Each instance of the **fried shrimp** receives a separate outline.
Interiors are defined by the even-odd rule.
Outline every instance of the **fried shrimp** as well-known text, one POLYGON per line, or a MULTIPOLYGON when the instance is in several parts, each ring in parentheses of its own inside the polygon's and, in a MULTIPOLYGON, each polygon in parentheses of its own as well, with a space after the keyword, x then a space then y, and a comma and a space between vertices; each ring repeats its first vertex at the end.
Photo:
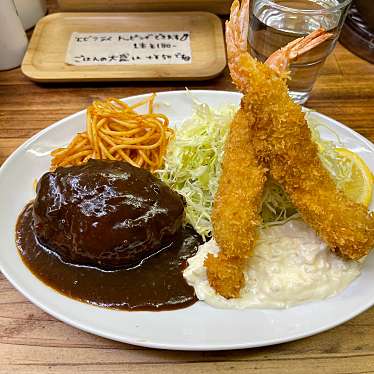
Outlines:
POLYGON ((310 131, 300 106, 294 103, 289 97, 286 82, 290 61, 329 39, 331 35, 320 29, 303 38, 296 39, 285 47, 277 51, 264 63, 260 63, 247 52, 247 41, 249 14, 249 0, 244 0, 241 4, 235 0, 231 9, 230 19, 226 24, 226 38, 229 66, 232 79, 244 96, 241 102, 241 107, 232 124, 225 148, 222 173, 212 215, 213 234, 220 248, 218 256, 209 255, 205 262, 209 283, 220 294, 228 298, 237 297, 244 282, 243 269, 256 239, 256 230, 260 221, 259 208, 265 177, 265 170, 269 170, 270 175, 281 184, 304 219, 330 246, 331 250, 344 257, 351 259, 358 259, 367 254, 374 244, 374 216, 362 205, 352 202, 339 190, 319 159, 317 146, 313 143, 310 131))
MULTIPOLYGON (((243 271, 256 240, 258 226, 261 222, 260 214, 263 189, 266 178, 266 164, 258 162, 252 146, 253 130, 256 126, 257 116, 248 106, 248 102, 244 95, 241 106, 230 126, 229 135, 225 144, 224 156, 218 190, 216 194, 212 214, 213 235, 220 249, 218 256, 208 255, 205 261, 209 283, 219 294, 227 298, 238 297, 244 282, 243 271)), ((240 12, 239 2, 234 2, 231 11, 230 22, 226 22, 226 38, 230 72, 236 85, 245 93, 248 82, 246 75, 241 71, 247 69, 256 69, 260 72, 250 81, 253 90, 262 90, 263 80, 269 79, 267 86, 271 90, 271 83, 270 79, 275 73, 268 67, 251 58, 247 52, 248 6, 240 12), (242 58, 248 58, 248 67, 244 64, 242 58), (260 79, 256 80, 257 75, 260 79)), ((316 42, 314 37, 303 42, 302 46, 293 52, 294 58, 321 43, 327 36, 322 32, 317 36, 321 38, 316 42)), ((280 69, 282 61, 278 55, 274 55, 270 63, 273 69, 280 69)))
POLYGON ((240 290, 244 284, 244 278, 243 271, 256 239, 256 230, 261 221, 260 217, 261 201, 265 178, 265 170, 262 166, 258 165, 250 146, 250 128, 248 124, 251 119, 247 117, 243 110, 239 110, 230 125, 229 133, 225 145, 224 156, 218 190, 215 197, 212 215, 212 221, 214 236, 221 250, 217 258, 210 254, 206 259, 205 263, 210 284, 218 293, 227 298, 238 297, 240 290))
MULTIPOLYGON (((299 106, 290 99, 284 78, 287 74, 287 68, 291 60, 327 39, 329 35, 320 29, 304 38, 297 39, 268 58, 265 64, 261 64, 252 59, 248 53, 241 53, 233 75, 239 77, 240 86, 245 94, 242 105, 247 114, 254 117, 253 125, 249 124, 252 136, 252 149, 255 153, 257 160, 268 167, 272 176, 281 184, 305 221, 327 242, 332 251, 346 258, 356 260, 366 255, 374 245, 374 216, 362 205, 349 200, 342 191, 338 190, 332 178, 319 159, 317 145, 313 142, 304 114, 299 106)), ((240 10, 238 1, 234 6, 242 17, 248 17, 249 1, 244 1, 240 10)), ((247 32, 245 27, 241 27, 241 23, 236 23, 235 32, 247 32)))

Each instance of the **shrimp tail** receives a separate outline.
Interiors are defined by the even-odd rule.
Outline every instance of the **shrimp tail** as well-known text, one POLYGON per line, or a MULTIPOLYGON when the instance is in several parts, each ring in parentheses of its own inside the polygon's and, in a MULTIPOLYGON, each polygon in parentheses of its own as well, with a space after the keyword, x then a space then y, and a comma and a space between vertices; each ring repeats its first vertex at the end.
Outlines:
MULTIPOLYGON (((247 52, 249 24, 250 0, 243 0, 240 4, 239 0, 235 0, 231 7, 230 19, 226 23, 226 40, 229 70, 234 83, 240 91, 247 92, 249 83, 248 76, 249 69, 254 72, 261 71, 261 67, 253 57, 247 52)), ((291 62, 295 60, 302 55, 315 48, 327 40, 333 37, 333 33, 327 33, 324 28, 319 28, 308 35, 294 40, 284 47, 271 54, 265 63, 270 69, 283 79, 288 78, 289 74, 288 68, 291 62)))
POLYGON ((249 55, 247 51, 247 42, 249 26, 249 0, 245 0, 241 3, 237 0, 232 3, 231 9, 230 18, 225 24, 226 34, 226 41, 228 61, 228 65, 233 83, 237 86, 240 91, 245 92, 247 91, 247 86, 248 80, 246 77, 245 70, 256 70, 256 63, 249 55), (243 61, 247 57, 247 67, 243 61))
POLYGON ((324 28, 319 28, 308 35, 294 40, 284 47, 276 51, 268 57, 265 63, 267 65, 281 77, 288 76, 288 68, 291 61, 294 61, 300 56, 311 50, 332 37, 334 35, 330 33, 327 33, 324 28))

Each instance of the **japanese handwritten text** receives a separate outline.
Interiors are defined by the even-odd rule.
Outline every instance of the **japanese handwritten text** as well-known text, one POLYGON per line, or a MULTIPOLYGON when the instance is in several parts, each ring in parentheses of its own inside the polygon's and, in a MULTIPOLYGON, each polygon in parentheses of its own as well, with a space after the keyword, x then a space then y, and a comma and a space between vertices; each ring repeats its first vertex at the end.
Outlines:
POLYGON ((191 64, 192 58, 190 43, 190 33, 185 31, 169 31, 167 32, 136 32, 114 33, 80 33, 76 32, 72 33, 69 44, 65 60, 66 64, 77 65, 109 65, 132 64, 191 64))

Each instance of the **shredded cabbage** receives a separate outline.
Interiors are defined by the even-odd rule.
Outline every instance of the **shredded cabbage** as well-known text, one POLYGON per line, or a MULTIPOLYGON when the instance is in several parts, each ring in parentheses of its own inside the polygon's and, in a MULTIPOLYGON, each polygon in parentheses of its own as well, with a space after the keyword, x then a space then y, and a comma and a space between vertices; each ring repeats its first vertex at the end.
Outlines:
MULTIPOLYGON (((159 177, 173 189, 183 195, 186 201, 186 220, 204 239, 211 234, 212 228, 210 220, 214 197, 218 187, 224 150, 224 145, 230 124, 238 106, 230 105, 215 109, 205 104, 195 102, 195 111, 191 118, 187 119, 176 131, 175 138, 169 145, 165 160, 164 168, 158 171, 159 177)), ((298 214, 296 209, 280 185, 270 178, 265 185, 262 204, 262 210, 263 226, 282 224, 290 219, 295 218, 298 214)), ((339 185, 347 180, 351 175, 352 165, 339 155, 333 142, 321 139, 318 129, 320 125, 308 111, 307 116, 308 123, 311 129, 313 140, 318 144, 321 161, 339 185)))
POLYGON ((211 233, 211 213, 213 202, 213 198, 218 186, 225 141, 229 126, 237 109, 234 105, 221 108, 216 110, 205 104, 196 104, 196 109, 193 115, 183 123, 181 127, 176 129, 175 139, 169 144, 163 169, 158 171, 160 178, 172 188, 184 196, 186 203, 186 219, 204 239, 211 233))
POLYGON ((338 134, 326 126, 310 114, 314 111, 308 110, 306 113, 306 118, 312 134, 312 138, 319 148, 319 156, 323 165, 330 173, 339 188, 352 178, 353 165, 353 161, 342 156, 336 149, 337 148, 336 144, 343 146, 338 134), (320 127, 324 127, 336 137, 336 142, 329 141, 321 139, 318 129, 320 127))

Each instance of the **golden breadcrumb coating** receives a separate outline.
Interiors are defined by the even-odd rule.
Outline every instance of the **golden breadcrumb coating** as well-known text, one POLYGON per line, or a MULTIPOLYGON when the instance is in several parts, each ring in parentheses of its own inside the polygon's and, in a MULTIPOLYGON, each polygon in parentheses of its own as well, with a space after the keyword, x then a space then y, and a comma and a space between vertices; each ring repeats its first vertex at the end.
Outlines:
POLYGON ((269 57, 266 65, 252 58, 247 51, 247 45, 249 10, 249 0, 243 0, 242 5, 236 0, 232 4, 230 19, 226 24, 226 40, 230 74, 235 84, 244 95, 241 104, 241 108, 231 124, 229 135, 226 141, 222 172, 212 214, 213 234, 220 249, 218 256, 209 255, 205 261, 209 283, 218 293, 227 298, 238 297, 244 282, 243 270, 256 239, 256 231, 260 221, 260 207, 267 168, 273 178, 281 184, 304 219, 328 244, 334 252, 344 257, 356 260, 367 254, 374 245, 374 214, 369 212, 363 205, 352 202, 339 190, 319 159, 317 146, 313 143, 310 131, 300 106, 294 103, 289 96, 286 82, 288 62, 332 37, 321 28, 307 36, 293 41, 269 57))
MULTIPOLYGON (((328 171, 324 168, 319 158, 317 145, 313 142, 310 130, 300 106, 294 103, 288 95, 286 83, 280 78, 268 67, 262 64, 261 69, 252 70, 246 70, 248 85, 242 102, 246 112, 252 114, 256 121, 248 123, 251 128, 252 147, 258 161, 268 168, 274 179, 280 183, 303 218, 330 247, 332 251, 346 258, 356 260, 368 254, 369 250, 374 246, 374 214, 368 212, 365 206, 351 201, 343 192, 338 190, 328 171), (262 86, 261 90, 257 89, 258 85, 262 86), (274 76, 269 80, 269 74, 274 76)), ((245 58, 242 66, 247 66, 245 58)))
POLYGON ((218 190, 215 197, 212 215, 213 235, 221 251, 216 258, 211 254, 204 260, 210 285, 221 295, 227 298, 238 297, 244 282, 243 272, 246 262, 255 243, 257 227, 261 223, 260 216, 261 200, 265 179, 265 169, 258 165, 251 149, 249 119, 243 111, 239 110, 232 121, 225 145, 224 156, 218 190))

